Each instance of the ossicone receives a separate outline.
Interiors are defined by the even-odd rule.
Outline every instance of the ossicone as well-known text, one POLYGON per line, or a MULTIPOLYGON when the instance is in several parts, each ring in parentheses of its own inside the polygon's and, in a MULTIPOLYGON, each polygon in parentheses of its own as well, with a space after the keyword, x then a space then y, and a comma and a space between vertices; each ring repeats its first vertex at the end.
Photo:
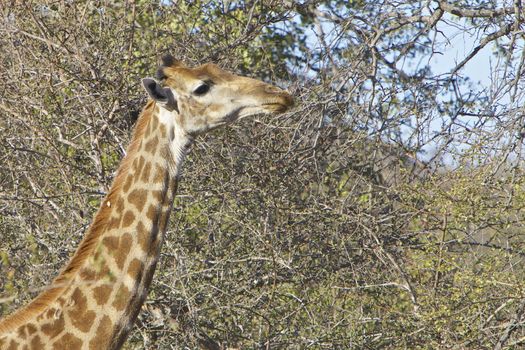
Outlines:
POLYGON ((161 65, 165 67, 169 67, 172 66, 177 65, 178 61, 179 60, 176 60, 174 56, 168 53, 166 54, 164 54, 161 59, 161 65))
POLYGON ((157 70, 155 77, 160 80, 163 80, 168 78, 168 73, 166 72, 166 68, 170 68, 185 67, 184 63, 181 61, 177 59, 172 55, 168 53, 164 54, 161 58, 161 64, 159 68, 157 70))

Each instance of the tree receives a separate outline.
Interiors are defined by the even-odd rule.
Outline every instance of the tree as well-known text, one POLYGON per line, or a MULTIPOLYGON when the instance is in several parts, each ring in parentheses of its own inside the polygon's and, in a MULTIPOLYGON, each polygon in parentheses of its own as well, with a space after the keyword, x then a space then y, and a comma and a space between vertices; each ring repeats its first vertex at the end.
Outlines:
POLYGON ((5 314, 31 299, 57 272, 77 246, 109 184, 129 137, 129 130, 145 101, 139 78, 153 75, 158 58, 169 50, 191 65, 211 60, 238 71, 280 83, 290 89, 297 98, 297 109, 281 118, 245 121, 229 132, 198 140, 188 161, 154 285, 127 348, 185 348, 419 348, 512 349, 523 345, 523 204, 525 200, 523 168, 523 13, 521 1, 439 1, 250 1, 14 2, 0 8, 0 135, 0 270, 1 312, 5 314), (486 69, 492 80, 482 87, 466 73, 489 50, 492 65, 486 69), (464 54, 445 72, 437 62, 447 57, 459 34, 465 38, 464 54))

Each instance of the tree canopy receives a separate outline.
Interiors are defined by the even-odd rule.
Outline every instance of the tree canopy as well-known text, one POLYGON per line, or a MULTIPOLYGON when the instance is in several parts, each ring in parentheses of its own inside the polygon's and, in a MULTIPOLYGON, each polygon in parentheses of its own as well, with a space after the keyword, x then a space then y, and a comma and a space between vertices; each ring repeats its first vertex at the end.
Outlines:
POLYGON ((517 349, 525 345, 524 221, 525 191, 524 156, 524 12, 521 0, 411 1, 326 0, 196 1, 81 1, 49 0, 41 1, 5 1, 0 12, 0 314, 5 315, 31 299, 55 276, 79 243, 110 184, 130 137, 131 129, 146 100, 139 79, 153 75, 161 55, 170 52, 191 66, 211 61, 236 72, 270 81, 290 90, 296 98, 296 109, 278 118, 260 117, 198 139, 187 160, 160 263, 148 298, 126 348, 374 349, 517 349))

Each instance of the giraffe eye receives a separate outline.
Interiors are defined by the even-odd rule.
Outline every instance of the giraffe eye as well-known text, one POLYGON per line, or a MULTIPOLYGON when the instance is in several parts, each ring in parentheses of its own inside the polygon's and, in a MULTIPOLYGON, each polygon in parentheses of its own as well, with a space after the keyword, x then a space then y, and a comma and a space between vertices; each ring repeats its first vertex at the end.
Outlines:
POLYGON ((209 85, 204 83, 196 88, 193 92, 195 95, 200 96, 204 95, 205 94, 210 90, 210 86, 209 85))

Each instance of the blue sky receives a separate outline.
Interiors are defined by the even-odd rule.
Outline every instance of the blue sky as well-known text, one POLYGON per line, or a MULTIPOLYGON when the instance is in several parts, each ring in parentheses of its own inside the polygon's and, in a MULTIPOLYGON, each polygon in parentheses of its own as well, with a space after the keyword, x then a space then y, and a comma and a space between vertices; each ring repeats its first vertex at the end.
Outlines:
MULTIPOLYGON (((435 55, 430 62, 433 72, 440 74, 449 72, 469 54, 479 43, 479 38, 477 38, 471 33, 445 24, 442 22, 438 25, 438 29, 444 33, 449 41, 443 48, 442 55, 435 55)), ((492 44, 488 44, 479 52, 464 66, 460 72, 462 76, 469 76, 475 84, 479 82, 484 88, 490 86, 490 74, 493 48, 492 44)))

